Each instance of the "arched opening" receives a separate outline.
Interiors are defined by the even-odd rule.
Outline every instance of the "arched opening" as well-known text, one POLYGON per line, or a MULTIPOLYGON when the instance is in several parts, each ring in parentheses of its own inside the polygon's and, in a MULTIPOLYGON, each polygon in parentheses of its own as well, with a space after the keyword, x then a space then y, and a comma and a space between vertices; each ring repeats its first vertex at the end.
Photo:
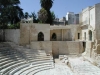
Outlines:
POLYGON ((52 41, 56 41, 57 39, 57 37, 55 33, 53 33, 52 36, 52 41))
POLYGON ((92 32, 93 31, 89 30, 89 40, 92 41, 92 32))
POLYGON ((44 41, 44 34, 41 32, 39 32, 38 35, 38 41, 44 41))

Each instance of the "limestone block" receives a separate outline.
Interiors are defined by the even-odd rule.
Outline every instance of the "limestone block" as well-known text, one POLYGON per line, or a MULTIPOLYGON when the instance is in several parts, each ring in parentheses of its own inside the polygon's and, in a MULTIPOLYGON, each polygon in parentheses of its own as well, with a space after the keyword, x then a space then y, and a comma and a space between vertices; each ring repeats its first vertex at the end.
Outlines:
POLYGON ((68 58, 68 56, 66 55, 64 55, 64 58, 68 58))
POLYGON ((65 60, 65 64, 68 65, 68 60, 65 60))
POLYGON ((66 63, 65 62, 67 59, 68 58, 63 58, 62 61, 62 63, 66 63))
POLYGON ((62 60, 64 57, 64 55, 59 55, 59 59, 62 60))

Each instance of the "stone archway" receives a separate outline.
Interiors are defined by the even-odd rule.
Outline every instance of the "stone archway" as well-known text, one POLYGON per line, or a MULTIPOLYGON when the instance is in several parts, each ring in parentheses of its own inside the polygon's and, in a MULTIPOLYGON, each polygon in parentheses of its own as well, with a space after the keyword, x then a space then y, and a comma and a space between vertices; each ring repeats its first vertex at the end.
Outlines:
POLYGON ((44 34, 41 32, 39 32, 38 35, 38 41, 44 41, 44 34))

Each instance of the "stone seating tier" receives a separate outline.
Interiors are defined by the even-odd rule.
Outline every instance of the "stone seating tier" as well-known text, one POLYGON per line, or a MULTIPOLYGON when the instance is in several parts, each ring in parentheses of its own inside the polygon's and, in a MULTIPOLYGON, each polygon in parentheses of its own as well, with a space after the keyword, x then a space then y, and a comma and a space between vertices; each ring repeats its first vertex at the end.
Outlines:
MULTIPOLYGON (((29 73, 31 71, 29 70, 34 70, 35 73, 35 71, 38 72, 40 68, 41 71, 41 68, 52 68, 53 58, 53 57, 49 55, 50 56, 47 56, 44 50, 37 50, 27 49, 23 47, 15 46, 12 48, 8 45, 4 46, 0 46, 0 75, 15 75, 15 73, 19 72, 20 74, 20 70, 23 74, 25 72, 29 73)), ((16 75, 18 75, 17 73, 16 75)))
POLYGON ((17 75, 15 74, 20 75, 21 73, 25 73, 24 72, 36 67, 40 67, 39 68, 42 66, 46 67, 48 65, 51 67, 52 64, 49 62, 41 63, 41 62, 37 64, 35 63, 28 64, 21 66, 20 66, 12 71, 13 72, 8 73, 11 75, 17 75))

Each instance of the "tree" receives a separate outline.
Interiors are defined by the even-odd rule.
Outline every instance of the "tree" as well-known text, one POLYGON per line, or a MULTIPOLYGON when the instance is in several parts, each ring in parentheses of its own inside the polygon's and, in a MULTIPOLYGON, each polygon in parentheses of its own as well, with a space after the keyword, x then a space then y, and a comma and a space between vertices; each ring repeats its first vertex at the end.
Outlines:
POLYGON ((27 12, 26 11, 24 17, 27 19, 29 17, 29 13, 27 12))
POLYGON ((38 19, 43 23, 45 23, 48 17, 48 15, 47 11, 43 8, 41 8, 38 13, 38 19))
POLYGON ((33 13, 32 11, 33 23, 39 23, 37 21, 37 17, 34 11, 33 13))
POLYGON ((51 12, 52 20, 53 21, 54 21, 56 17, 53 11, 51 12))
POLYGON ((0 28, 2 28, 3 29, 3 33, 4 39, 5 41, 5 33, 4 29, 8 28, 7 27, 9 22, 10 23, 14 24, 18 22, 19 22, 21 18, 23 15, 22 9, 17 5, 21 3, 20 2, 19 0, 0 0, 0 28))
MULTIPOLYGON (((22 9, 17 5, 20 4, 20 1, 19 0, 0 0, 0 13, 1 13, 1 17, 0 18, 2 18, 2 20, 4 19, 5 20, 5 17, 3 17, 3 16, 6 16, 6 18, 8 18, 9 21, 6 21, 6 22, 10 22, 11 24, 14 24, 18 22, 21 20, 21 18, 23 16, 23 12, 22 9), (2 15, 4 15, 2 16, 2 15)), ((2 21, 2 22, 4 22, 2 21)))
POLYGON ((41 7, 45 9, 46 10, 50 10, 53 4, 53 0, 40 0, 41 7))
POLYGON ((13 6, 8 9, 11 11, 7 13, 11 14, 13 15, 9 15, 11 22, 9 23, 14 24, 15 24, 19 22, 20 22, 21 19, 24 15, 21 8, 18 6, 13 6))
POLYGON ((41 7, 45 9, 46 10, 48 14, 48 19, 47 17, 46 23, 52 24, 53 23, 52 20, 52 16, 50 10, 53 4, 53 1, 55 0, 40 0, 41 7))

